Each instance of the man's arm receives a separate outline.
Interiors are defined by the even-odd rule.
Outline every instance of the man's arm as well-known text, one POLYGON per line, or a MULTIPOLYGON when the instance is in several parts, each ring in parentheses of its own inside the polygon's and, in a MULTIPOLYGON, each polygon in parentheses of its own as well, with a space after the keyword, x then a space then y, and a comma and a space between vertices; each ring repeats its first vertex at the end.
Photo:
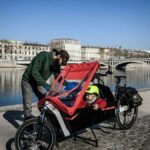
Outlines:
POLYGON ((37 85, 41 85, 44 86, 46 85, 46 83, 42 76, 41 75, 40 71, 43 66, 44 62, 43 64, 43 61, 48 61, 45 59, 47 58, 43 56, 45 56, 42 52, 40 53, 34 58, 32 66, 31 74, 35 81, 36 81, 37 85))

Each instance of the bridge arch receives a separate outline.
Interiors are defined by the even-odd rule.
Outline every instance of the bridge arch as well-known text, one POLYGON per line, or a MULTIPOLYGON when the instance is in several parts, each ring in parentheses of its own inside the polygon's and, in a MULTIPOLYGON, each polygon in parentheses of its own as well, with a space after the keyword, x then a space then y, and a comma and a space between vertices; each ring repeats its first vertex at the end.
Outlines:
POLYGON ((125 62, 121 62, 114 65, 114 68, 119 69, 125 69, 128 64, 143 64, 143 62, 141 61, 123 61, 125 62))
POLYGON ((103 67, 108 68, 108 64, 104 63, 105 62, 100 62, 101 67, 103 67))

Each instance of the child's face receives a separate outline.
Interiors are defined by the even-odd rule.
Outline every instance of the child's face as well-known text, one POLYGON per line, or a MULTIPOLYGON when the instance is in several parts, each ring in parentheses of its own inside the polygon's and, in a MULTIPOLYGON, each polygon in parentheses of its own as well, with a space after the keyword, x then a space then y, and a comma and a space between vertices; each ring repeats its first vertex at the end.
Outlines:
POLYGON ((93 94, 86 93, 86 100, 91 101, 95 98, 95 95, 93 94))

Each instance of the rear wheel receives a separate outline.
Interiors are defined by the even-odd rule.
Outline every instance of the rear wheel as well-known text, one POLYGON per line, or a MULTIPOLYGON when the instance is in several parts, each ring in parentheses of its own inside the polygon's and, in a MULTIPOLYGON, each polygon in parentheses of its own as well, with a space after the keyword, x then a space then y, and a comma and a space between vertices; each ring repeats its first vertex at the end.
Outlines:
POLYGON ((49 124, 46 122, 44 122, 44 125, 41 125, 38 119, 39 118, 33 118, 35 119, 31 119, 23 123, 19 128, 16 133, 15 140, 15 145, 17 150, 51 150, 53 147, 56 141, 56 135, 53 128, 51 124, 49 124))
POLYGON ((122 129, 127 129, 131 127, 132 127, 136 120, 138 112, 138 107, 131 108, 129 105, 126 105, 119 100, 117 104, 116 115, 116 119, 118 126, 122 129))

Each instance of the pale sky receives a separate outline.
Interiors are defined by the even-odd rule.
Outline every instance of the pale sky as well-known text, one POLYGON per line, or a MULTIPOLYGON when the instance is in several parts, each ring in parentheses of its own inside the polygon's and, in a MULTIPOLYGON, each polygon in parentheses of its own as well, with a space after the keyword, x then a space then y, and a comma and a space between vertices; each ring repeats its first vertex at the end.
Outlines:
POLYGON ((68 38, 80 40, 81 45, 102 46, 108 46, 112 47, 121 46, 122 48, 135 49, 150 49, 150 0, 1 0, 0 5, 0 39, 16 40, 34 42, 45 44, 49 43, 50 40, 55 39, 64 38, 68 38))

